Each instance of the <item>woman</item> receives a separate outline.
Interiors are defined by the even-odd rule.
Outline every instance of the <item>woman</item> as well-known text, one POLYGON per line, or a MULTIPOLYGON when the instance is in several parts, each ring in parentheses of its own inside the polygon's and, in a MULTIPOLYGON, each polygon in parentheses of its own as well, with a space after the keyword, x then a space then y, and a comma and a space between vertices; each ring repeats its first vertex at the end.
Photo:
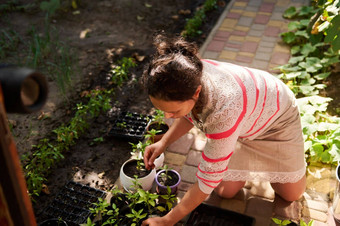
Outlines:
POLYGON ((170 144, 189 131, 194 125, 205 133, 207 138, 207 143, 199 164, 197 174, 197 182, 188 191, 179 204, 164 217, 150 218, 144 221, 142 225, 173 225, 189 213, 208 197, 212 191, 225 198, 232 198, 244 185, 247 180, 269 181, 277 194, 288 201, 295 201, 302 196, 306 185, 303 140, 299 114, 294 95, 282 82, 267 72, 217 61, 209 60, 202 60, 197 57, 198 51, 195 45, 180 38, 172 39, 159 35, 154 39, 157 52, 145 71, 143 77, 144 83, 151 101, 156 108, 164 111, 166 117, 175 119, 174 123, 160 141, 147 147, 144 156, 144 161, 147 168, 154 167, 153 162, 170 144))

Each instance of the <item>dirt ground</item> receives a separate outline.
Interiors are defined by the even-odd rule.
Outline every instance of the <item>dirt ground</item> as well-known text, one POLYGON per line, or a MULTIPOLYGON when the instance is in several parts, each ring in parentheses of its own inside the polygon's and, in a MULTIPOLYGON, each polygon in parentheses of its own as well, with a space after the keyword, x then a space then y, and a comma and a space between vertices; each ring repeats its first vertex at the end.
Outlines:
MULTIPOLYGON (((153 51, 152 44, 152 36, 161 30, 170 35, 179 34, 183 29, 187 18, 191 18, 196 8, 202 4, 204 0, 150 0, 146 1, 128 0, 103 1, 81 0, 77 10, 60 10, 52 17, 52 24, 58 32, 59 39, 71 47, 77 59, 79 71, 73 81, 72 88, 67 90, 67 99, 63 98, 53 80, 49 79, 49 97, 47 103, 41 111, 27 115, 8 114, 9 121, 13 128, 12 132, 20 155, 30 152, 32 144, 36 144, 39 139, 53 135, 51 131, 63 123, 67 123, 72 116, 72 110, 79 101, 81 92, 92 89, 98 86, 105 88, 109 85, 106 79, 111 63, 123 57, 138 56, 145 57, 132 72, 137 79, 141 76, 143 68, 153 51), (46 120, 38 120, 41 114, 50 115, 46 120)), ((116 113, 125 110, 146 114, 150 114, 154 111, 147 97, 139 85, 129 85, 117 91, 116 100, 120 103, 114 103, 113 115, 102 115, 92 122, 88 132, 78 140, 76 145, 69 152, 65 153, 65 158, 53 169, 46 182, 49 192, 36 197, 33 205, 38 223, 44 218, 43 211, 67 182, 71 180, 85 184, 103 190, 109 190, 117 179, 119 175, 120 165, 130 157, 130 146, 126 140, 117 139, 107 134, 116 113), (95 145, 90 145, 91 141, 98 137, 103 137, 105 142, 95 145)), ((0 15, 0 24, 15 29, 25 42, 27 29, 33 26, 42 31, 44 15, 40 10, 33 10, 28 13, 19 11, 0 15)), ((202 29, 202 35, 191 40, 201 45, 215 24, 226 5, 228 1, 219 1, 219 7, 209 14, 202 29)), ((25 3, 30 1, 19 1, 25 3)))

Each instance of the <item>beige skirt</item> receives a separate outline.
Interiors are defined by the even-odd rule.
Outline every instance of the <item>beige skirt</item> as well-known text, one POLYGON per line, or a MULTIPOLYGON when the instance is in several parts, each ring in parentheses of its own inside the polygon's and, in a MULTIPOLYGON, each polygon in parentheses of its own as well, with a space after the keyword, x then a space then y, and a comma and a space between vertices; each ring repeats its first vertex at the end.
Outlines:
POLYGON ((272 183, 294 183, 300 180, 306 173, 306 166, 304 150, 304 141, 302 132, 299 112, 297 107, 294 102, 273 124, 254 140, 239 139, 232 157, 228 166, 228 170, 225 174, 223 180, 228 181, 268 181, 272 183))

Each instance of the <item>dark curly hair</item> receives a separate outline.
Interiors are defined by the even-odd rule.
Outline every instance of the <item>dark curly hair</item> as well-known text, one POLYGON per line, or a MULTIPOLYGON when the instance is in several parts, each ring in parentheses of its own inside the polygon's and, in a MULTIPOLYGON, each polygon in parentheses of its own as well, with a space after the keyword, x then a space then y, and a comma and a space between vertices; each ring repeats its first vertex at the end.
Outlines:
POLYGON ((185 101, 191 99, 199 85, 201 85, 201 81, 203 66, 201 61, 198 56, 198 49, 196 44, 185 41, 182 37, 175 37, 167 38, 164 34, 160 34, 154 37, 154 44, 157 51, 153 57, 152 61, 147 66, 143 74, 143 83, 149 95, 155 98, 167 101, 185 101))

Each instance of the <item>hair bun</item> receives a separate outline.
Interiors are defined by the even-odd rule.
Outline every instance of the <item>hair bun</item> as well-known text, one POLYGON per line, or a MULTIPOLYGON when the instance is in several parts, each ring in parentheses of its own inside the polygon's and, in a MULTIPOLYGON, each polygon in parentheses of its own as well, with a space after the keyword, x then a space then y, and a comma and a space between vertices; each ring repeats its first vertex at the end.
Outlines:
POLYGON ((179 53, 186 56, 192 56, 197 54, 198 50, 195 44, 194 43, 190 43, 184 40, 183 37, 177 37, 171 38, 167 37, 163 34, 158 34, 154 39, 154 44, 156 48, 159 55, 175 54, 179 53))

